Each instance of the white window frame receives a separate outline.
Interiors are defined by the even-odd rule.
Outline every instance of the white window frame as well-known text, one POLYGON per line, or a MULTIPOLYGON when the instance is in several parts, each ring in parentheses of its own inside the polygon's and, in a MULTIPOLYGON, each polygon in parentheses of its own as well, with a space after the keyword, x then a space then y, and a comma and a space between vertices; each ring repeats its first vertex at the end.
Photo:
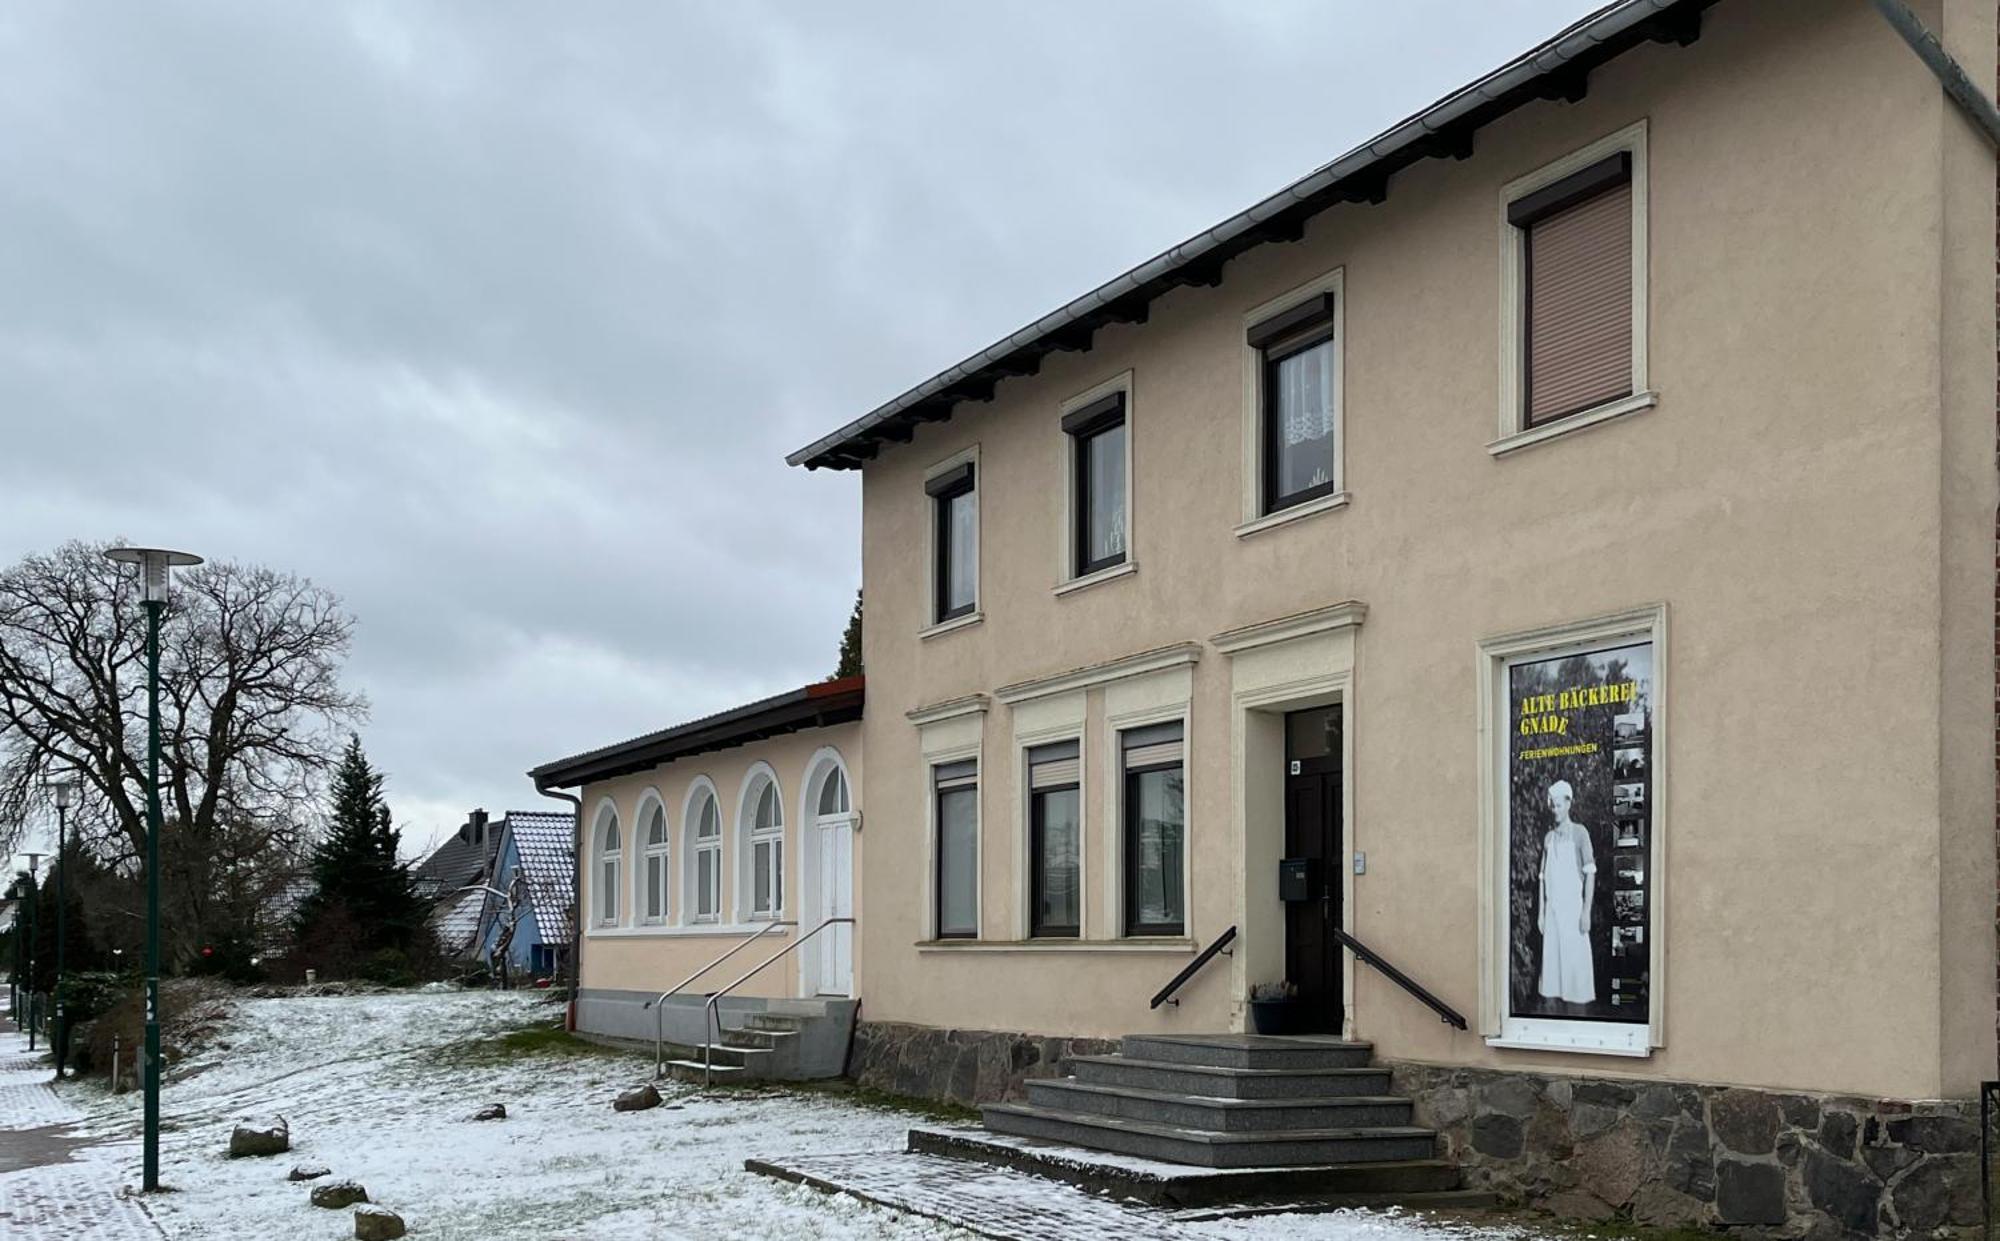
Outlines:
POLYGON ((1064 456, 1063 518, 1059 534, 1057 583, 1053 592, 1059 596, 1138 571, 1135 540, 1134 433, 1135 426, 1134 371, 1129 369, 1061 402, 1055 420, 1064 456), (1077 511, 1079 455, 1074 437, 1061 430, 1061 421, 1071 413, 1115 393, 1123 394, 1123 444, 1125 553, 1122 562, 1083 574, 1077 571, 1078 524, 1089 517, 1077 511))
POLYGON ((595 889, 593 896, 592 925, 607 928, 619 926, 622 913, 621 893, 623 872, 622 859, 624 840, 621 819, 615 804, 608 798, 599 802, 594 818, 591 841, 591 853, 594 864, 592 878, 595 889), (617 834, 616 846, 607 843, 607 834, 617 834))
POLYGON ((652 926, 665 925, 670 921, 673 909, 671 859, 671 821, 664 802, 657 790, 649 788, 641 796, 637 810, 635 844, 641 860, 635 876, 633 908, 636 924, 652 926), (656 846, 648 837, 648 814, 657 809, 660 818, 661 840, 656 846), (660 884, 661 912, 657 916, 648 912, 655 876, 660 884))
POLYGON ((1193 707, 1193 658, 1108 683, 1104 686, 1103 719, 1099 735, 1107 771, 1100 802, 1109 846, 1105 866, 1105 904, 1110 922, 1103 928, 1109 938, 1135 943, 1164 943, 1190 938, 1194 934, 1196 879, 1191 860, 1196 829, 1193 707), (1125 784, 1123 733, 1134 729, 1177 721, 1182 727, 1184 820, 1182 837, 1183 931, 1180 937, 1127 934, 1125 784))
POLYGON ((684 924, 721 924, 725 919, 723 870, 724 838, 727 833, 720 811, 720 799, 713 782, 703 774, 691 784, 682 816, 685 863, 685 896, 682 905, 684 924), (705 914, 701 912, 704 894, 700 878, 700 858, 707 854, 714 855, 714 912, 705 914), (715 837, 703 839, 699 835, 704 796, 715 806, 717 831, 715 837))
POLYGON ((922 483, 926 488, 932 480, 964 464, 972 465, 972 492, 975 559, 973 610, 968 613, 945 620, 937 618, 939 545, 938 499, 920 489, 926 533, 924 540, 926 593, 922 613, 924 623, 918 634, 920 639, 929 639, 983 622, 983 577, 985 558, 983 543, 983 495, 986 482, 980 460, 980 446, 974 444, 925 468, 922 483))
POLYGON ((1241 522, 1233 531, 1239 539, 1346 506, 1350 501, 1345 470, 1346 429, 1344 392, 1346 375, 1344 267, 1337 267, 1243 313, 1238 339, 1242 362, 1241 487, 1242 491, 1241 522), (1264 510, 1264 378, 1266 349, 1250 345, 1244 337, 1251 327, 1322 294, 1332 293, 1334 304, 1332 347, 1334 358, 1333 404, 1334 426, 1334 490, 1330 494, 1268 513, 1264 510))
POLYGON ((1496 457, 1657 406, 1659 395, 1648 387, 1648 199, 1647 120, 1640 120, 1503 185, 1497 207, 1500 264, 1499 415, 1498 436, 1486 449, 1496 457), (1526 253, 1525 230, 1507 221, 1510 203, 1621 151, 1630 153, 1632 214, 1632 365, 1631 394, 1531 429, 1526 426, 1526 253))
POLYGON ((737 820, 738 859, 737 908, 745 911, 745 922, 773 921, 782 918, 785 906, 783 887, 785 873, 783 793, 775 771, 769 764, 760 760, 746 774, 739 797, 737 820), (773 907, 766 909, 756 907, 756 877, 757 855, 760 846, 769 846, 774 862, 773 907), (760 830, 754 822, 757 808, 767 787, 771 790, 777 820, 774 826, 760 830))
POLYGON ((1643 1057, 1665 1046, 1667 900, 1670 785, 1667 768, 1669 650, 1667 605, 1662 603, 1613 614, 1482 640, 1478 652, 1480 812, 1480 1031, 1489 1047, 1643 1057), (1508 874, 1507 800, 1500 790, 1508 777, 1509 713, 1508 670, 1515 663, 1570 651, 1603 647, 1628 640, 1652 643, 1652 693, 1649 895, 1651 906, 1647 1023, 1625 1023, 1513 1017, 1508 1014, 1509 909, 1502 887, 1508 874))

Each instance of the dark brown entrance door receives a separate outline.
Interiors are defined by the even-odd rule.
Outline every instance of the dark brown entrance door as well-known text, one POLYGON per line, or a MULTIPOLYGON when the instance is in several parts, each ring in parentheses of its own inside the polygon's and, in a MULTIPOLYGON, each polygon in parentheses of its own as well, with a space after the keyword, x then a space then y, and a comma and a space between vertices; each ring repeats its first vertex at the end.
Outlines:
POLYGON ((1341 948, 1331 931, 1342 924, 1342 867, 1344 863, 1341 823, 1342 737, 1341 709, 1337 705, 1287 715, 1285 857, 1306 860, 1310 882, 1304 898, 1286 901, 1286 966, 1288 979, 1297 987, 1306 1032, 1341 1033, 1343 1022, 1341 948))

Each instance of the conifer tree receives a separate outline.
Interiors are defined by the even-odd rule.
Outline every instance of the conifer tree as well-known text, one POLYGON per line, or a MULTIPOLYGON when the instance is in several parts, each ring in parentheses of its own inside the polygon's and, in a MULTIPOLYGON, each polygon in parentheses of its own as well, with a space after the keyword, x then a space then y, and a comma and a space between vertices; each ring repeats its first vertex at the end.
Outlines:
POLYGON ((832 676, 836 679, 863 674, 864 669, 862 650, 863 620, 862 593, 857 589, 857 596, 848 622, 840 643, 837 666, 832 676))
POLYGON ((336 769, 332 785, 327 833, 314 849, 310 866, 316 890, 301 904, 297 930, 307 962, 332 973, 344 972, 381 953, 400 953, 405 963, 414 958, 425 929, 426 909, 416 893, 411 869, 397 858, 401 838, 383 796, 384 775, 371 767, 357 737, 351 737, 336 769))

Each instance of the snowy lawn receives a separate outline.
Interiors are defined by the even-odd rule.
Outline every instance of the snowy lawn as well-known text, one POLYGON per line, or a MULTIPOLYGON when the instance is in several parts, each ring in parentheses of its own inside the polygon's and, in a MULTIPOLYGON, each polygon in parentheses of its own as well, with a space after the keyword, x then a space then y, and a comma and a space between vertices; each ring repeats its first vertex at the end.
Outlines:
MULTIPOLYGON (((761 1238, 971 1238, 971 1232, 745 1172, 744 1159, 903 1150, 906 1131, 919 1117, 806 1091, 725 1089, 710 1093, 662 1082, 666 1106, 633 1114, 612 1111, 615 1094, 650 1077, 650 1057, 596 1049, 559 1037, 506 1035, 555 1020, 557 1010, 524 993, 425 991, 390 995, 242 1000, 213 1040, 175 1068, 163 1093, 163 1181, 174 1191, 145 1200, 153 1217, 172 1239, 248 1238, 314 1241, 353 1237, 351 1212, 310 1207, 307 1186, 286 1180, 293 1164, 318 1162, 365 1185, 372 1198, 404 1214, 414 1238, 492 1241, 516 1238, 664 1239, 761 1238), (288 1156, 231 1160, 223 1155, 237 1119, 287 1117, 294 1147, 288 1156), (494 1101, 506 1105, 506 1120, 472 1123, 469 1114, 494 1101)), ((1213 1241, 1292 1238, 1301 1241, 1525 1241, 1536 1233, 1514 1226, 1433 1222, 1398 1213, 1343 1212, 1178 1225, 1158 1232, 1213 1241)), ((72 1173, 137 1184, 139 1097, 72 1085, 62 1095, 85 1110, 84 1132, 113 1141, 79 1151, 72 1173)), ((1026 1178, 1009 1190, 1042 1209, 1074 1207, 1077 1190, 1026 1178)), ((1136 1235, 1154 1220, 1134 1215, 1132 1231, 1112 1225, 1109 1236, 1136 1235)), ((16 1120, 0 1114, 0 1141, 16 1120)))

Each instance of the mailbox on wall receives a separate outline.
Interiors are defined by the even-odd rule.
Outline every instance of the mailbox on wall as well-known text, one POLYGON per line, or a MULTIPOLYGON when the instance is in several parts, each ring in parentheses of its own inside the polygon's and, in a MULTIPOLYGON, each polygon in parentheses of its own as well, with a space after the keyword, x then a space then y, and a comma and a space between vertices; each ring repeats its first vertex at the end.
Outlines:
POLYGON ((1314 857, 1282 858, 1279 863, 1280 899, 1285 902, 1305 902, 1319 899, 1322 882, 1321 859, 1314 857))

